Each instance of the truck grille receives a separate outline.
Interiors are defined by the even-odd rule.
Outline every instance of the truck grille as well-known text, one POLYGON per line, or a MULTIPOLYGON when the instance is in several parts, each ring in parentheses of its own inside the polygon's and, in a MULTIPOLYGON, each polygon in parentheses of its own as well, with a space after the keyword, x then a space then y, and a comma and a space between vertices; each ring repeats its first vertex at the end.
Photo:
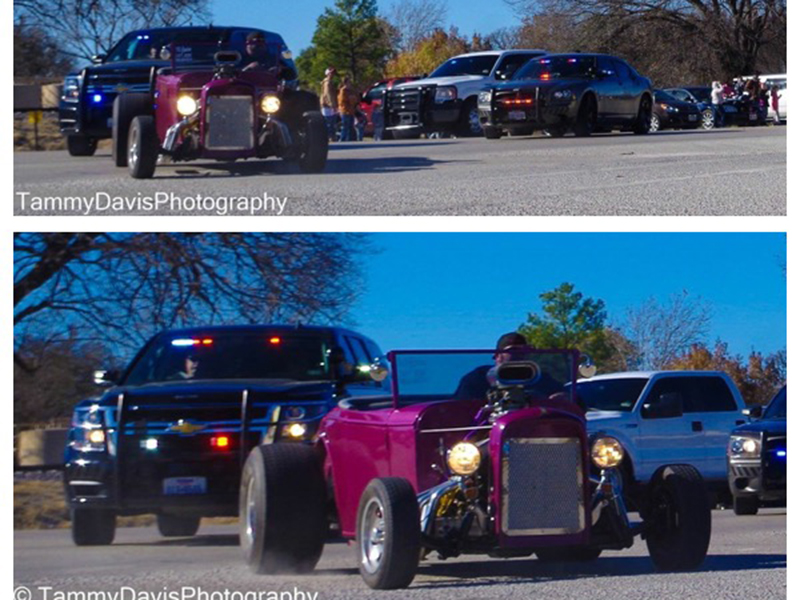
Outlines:
POLYGON ((206 137, 205 144, 207 148, 219 150, 245 150, 254 148, 254 123, 253 100, 251 96, 208 96, 206 110, 206 137))
POLYGON ((580 440, 576 438, 532 438, 507 440, 503 446, 502 471, 502 531, 508 535, 552 535, 578 533, 585 528, 584 492, 583 487, 583 460, 580 440))

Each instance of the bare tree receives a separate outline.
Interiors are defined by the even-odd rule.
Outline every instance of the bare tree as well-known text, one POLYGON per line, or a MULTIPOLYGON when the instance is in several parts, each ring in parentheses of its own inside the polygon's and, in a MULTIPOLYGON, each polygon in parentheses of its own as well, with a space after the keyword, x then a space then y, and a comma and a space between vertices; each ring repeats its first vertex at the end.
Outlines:
POLYGON ((158 330, 192 324, 283 322, 331 322, 344 320, 362 285, 357 255, 370 246, 363 236, 350 234, 280 233, 24 233, 15 235, 15 277, 14 288, 15 364, 24 369, 35 368, 17 351, 19 342, 27 336, 54 342, 65 339, 74 331, 80 331, 80 342, 95 340, 129 349, 137 347, 158 330))
POLYGON ((437 29, 444 29, 445 21, 448 11, 448 0, 407 0, 395 2, 390 7, 386 20, 392 28, 395 51, 399 53, 412 50, 417 43, 429 36, 437 29))
POLYGON ((685 53, 688 45, 705 47, 713 54, 724 78, 751 74, 758 69, 760 56, 772 54, 777 45, 785 58, 786 17, 787 0, 506 0, 524 19, 550 13, 569 15, 581 23, 604 21, 603 26, 612 28, 610 39, 624 39, 631 27, 645 23, 659 23, 666 29, 677 29, 683 35, 683 43, 675 47, 665 46, 666 52, 685 53))
POLYGON ((177 26, 208 23, 210 14, 207 0, 14 0, 15 15, 59 40, 64 53, 75 58, 89 59, 94 55, 107 53, 124 34, 135 29, 165 26, 177 26))
POLYGON ((700 298, 691 296, 687 291, 672 296, 663 304, 651 297, 639 306, 628 310, 625 323, 621 329, 625 336, 636 348, 638 365, 631 365, 642 369, 655 370, 661 369, 689 350, 695 344, 702 342, 707 333, 711 317, 710 306, 700 298))

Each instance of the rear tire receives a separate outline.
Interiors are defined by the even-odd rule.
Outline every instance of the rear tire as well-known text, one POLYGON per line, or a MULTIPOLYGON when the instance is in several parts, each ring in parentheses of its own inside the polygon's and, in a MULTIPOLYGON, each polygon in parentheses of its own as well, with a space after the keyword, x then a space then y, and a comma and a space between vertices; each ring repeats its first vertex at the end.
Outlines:
POLYGON ((148 179, 153 177, 159 154, 159 142, 156 131, 154 117, 150 116, 137 116, 132 121, 128 135, 127 161, 130 175, 137 179, 148 179))
POLYGON ((78 546, 89 546, 108 545, 112 543, 115 536, 116 516, 112 511, 100 509, 84 508, 72 508, 71 513, 71 525, 73 542, 78 546))
POLYGON ((596 99, 592 96, 585 97, 580 106, 574 128, 575 137, 588 137, 595 132, 597 124, 597 104, 596 99))
POLYGON ((303 114, 304 131, 300 139, 300 151, 298 159, 300 170, 304 173, 318 173, 324 170, 327 160, 329 144, 326 125, 322 114, 318 111, 310 111, 303 114))
POLYGON ((502 138, 502 131, 500 128, 493 126, 483 126, 483 134, 486 140, 496 140, 502 138))
POLYGON ((239 498, 240 543, 246 563, 253 572, 264 574, 291 573, 304 573, 313 571, 321 556, 328 530, 326 507, 327 491, 321 463, 313 447, 305 445, 277 444, 256 446, 251 452, 243 469, 239 498))
POLYGON ((160 534, 165 537, 190 537, 196 534, 200 525, 200 517, 184 517, 175 515, 163 514, 157 515, 157 524, 160 534))
POLYGON ((78 157, 85 156, 92 156, 95 154, 97 146, 97 140, 80 135, 67 135, 67 147, 69 155, 78 157))
POLYGON ((480 122, 480 117, 477 105, 477 99, 474 97, 466 100, 462 110, 458 128, 458 137, 476 137, 482 135, 482 126, 480 122))
POLYGON ((757 515, 759 508, 759 502, 757 496, 749 497, 738 497, 734 496, 733 503, 734 513, 737 515, 757 515))
POLYGON ((359 553, 359 568, 363 579, 372 589, 395 589, 408 587, 415 577, 420 558, 421 538, 418 504, 415 491, 409 482, 402 478, 389 477, 372 480, 363 493, 359 505, 357 520, 356 542, 359 553))
POLYGON ((116 167, 127 167, 128 153, 129 129, 134 118, 141 115, 151 115, 153 101, 150 93, 123 93, 116 97, 113 104, 112 119, 112 156, 116 167))
POLYGON ((647 135, 651 130, 651 123, 653 114, 651 100, 647 97, 643 97, 640 102, 639 109, 636 119, 633 125, 633 132, 637 135, 647 135))
POLYGON ((693 570, 700 566, 706 557, 711 535, 711 510, 704 480, 698 471, 690 465, 670 465, 659 469, 651 481, 646 501, 645 522, 648 528, 645 537, 650 556, 659 571, 678 571, 693 570))

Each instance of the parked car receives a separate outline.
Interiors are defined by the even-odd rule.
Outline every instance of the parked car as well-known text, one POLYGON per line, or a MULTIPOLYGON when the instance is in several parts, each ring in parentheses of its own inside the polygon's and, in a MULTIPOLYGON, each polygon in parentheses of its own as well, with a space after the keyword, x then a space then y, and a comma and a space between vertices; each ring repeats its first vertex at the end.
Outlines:
MULTIPOLYGON (((752 102, 746 97, 728 98, 722 104, 725 125, 747 126, 752 125, 763 125, 764 121, 758 110, 756 103, 752 102)), ((711 100, 711 87, 692 86, 690 87, 682 87, 668 88, 663 90, 682 101, 695 103, 703 113, 703 129, 712 129, 713 113, 713 106, 711 100)))
POLYGON ((321 172, 327 162, 328 142, 327 129, 319 108, 319 98, 311 92, 296 90, 283 84, 286 76, 294 76, 280 62, 280 47, 266 44, 257 68, 253 68, 241 52, 231 49, 219 50, 217 45, 183 43, 162 50, 171 57, 171 68, 161 68, 154 78, 151 92, 125 93, 115 98, 112 132, 112 154, 118 167, 127 165, 133 178, 152 178, 160 156, 174 162, 202 159, 233 161, 242 158, 262 159, 273 156, 297 162, 303 172, 321 172))
POLYGON ((577 381, 577 393, 587 408, 587 426, 590 433, 615 438, 624 449, 626 458, 621 468, 633 502, 658 468, 665 462, 691 465, 701 473, 710 491, 722 496, 727 494, 727 465, 726 452, 730 430, 746 422, 741 394, 727 374, 713 371, 656 371, 606 374, 577 381))
MULTIPOLYGON (((667 88, 662 90, 671 96, 681 101, 695 105, 702 114, 702 128, 708 130, 715 128, 718 124, 716 118, 711 96, 712 87, 694 86, 692 87, 682 87, 667 88)), ((727 113, 728 112, 723 105, 723 110, 727 113)))
POLYGON ((643 522, 629 523, 618 469, 625 455, 618 441, 588 434, 584 414, 576 400, 574 383, 579 370, 588 367, 574 350, 506 349, 508 361, 495 365, 495 351, 401 351, 388 354, 389 365, 376 364, 370 372, 377 381, 392 372, 392 396, 345 399, 322 420, 316 446, 258 446, 250 453, 242 477, 240 520, 241 543, 249 568, 260 573, 312 571, 322 554, 328 518, 338 521, 343 536, 356 542, 358 568, 366 584, 375 589, 404 588, 414 580, 420 559, 434 552, 442 558, 478 554, 504 558, 536 555, 542 561, 594 560, 602 551, 627 548, 642 534, 654 564, 661 570, 691 570, 703 562, 709 544, 711 519, 702 477, 691 465, 670 465, 667 456, 651 478, 641 510, 643 522), (483 377, 486 392, 461 382, 483 377))
MULTIPOLYGON (((697 129, 703 122, 703 115, 699 107, 693 103, 682 101, 662 90, 654 90, 655 102, 651 120, 650 132, 656 132, 663 129, 697 129)), ((712 113, 712 127, 713 125, 713 111, 712 113)))
MULTIPOLYGON (((394 88, 394 86, 405 82, 418 80, 420 77, 412 76, 407 77, 400 77, 382 80, 373 84, 368 90, 363 93, 361 102, 359 107, 362 113, 366 116, 367 120, 365 131, 365 135, 374 135, 374 128, 373 115, 375 110, 383 110, 383 105, 384 93, 394 88)), ((384 139, 391 139, 391 132, 385 132, 384 139)))
MULTIPOLYGON (((196 43, 243 46, 244 40, 254 28, 222 27, 171 27, 136 30, 127 34, 105 55, 94 56, 92 64, 77 72, 70 73, 65 79, 59 106, 59 123, 61 132, 66 136, 68 150, 71 156, 90 156, 95 153, 98 140, 110 138, 112 134, 113 105, 117 96, 123 92, 150 93, 156 70, 169 66, 169 61, 160 56, 161 49, 175 43, 191 42, 196 43)), ((280 34, 263 31, 266 41, 282 49, 280 61, 285 68, 287 84, 297 87, 297 73, 291 57, 282 53, 288 50, 280 34)))
POLYGON ((477 95, 488 84, 511 79, 516 71, 531 58, 545 54, 544 50, 497 50, 470 53, 452 57, 434 70, 429 76, 422 79, 397 85, 387 93, 384 110, 386 130, 392 132, 395 138, 406 137, 417 137, 422 133, 432 133, 445 132, 462 136, 479 136, 481 132, 477 108, 477 95))
POLYGON ((786 386, 782 387, 763 411, 760 406, 750 410, 750 415, 755 421, 736 428, 731 434, 728 446, 728 481, 734 504, 734 510, 737 515, 755 515, 762 504, 786 506, 786 462, 787 458, 786 419, 787 414, 786 401, 786 386))
POLYGON ((351 396, 388 394, 388 387, 363 376, 357 365, 368 365, 382 353, 372 340, 352 331, 335 327, 262 326, 195 328, 167 331, 150 339, 123 373, 101 371, 96 374, 96 383, 108 389, 98 398, 85 400, 76 406, 65 452, 64 487, 71 514, 73 539, 76 545, 105 545, 114 541, 116 515, 156 514, 160 532, 166 536, 193 536, 202 516, 237 515, 240 471, 251 448, 261 444, 310 443, 322 418, 340 400, 351 396))
MULTIPOLYGON (((762 75, 760 78, 770 86, 776 86, 779 94, 779 102, 778 113, 781 121, 786 121, 787 119, 788 104, 787 85, 787 74, 774 74, 772 75, 762 75)), ((768 116, 771 121, 774 117, 774 112, 770 102, 768 116)))
POLYGON ((480 122, 486 139, 499 139, 506 131, 512 135, 527 135, 540 128, 553 137, 560 137, 570 130, 577 136, 587 136, 599 130, 630 130, 638 134, 647 134, 650 129, 653 106, 653 92, 649 80, 639 74, 623 60, 609 55, 572 53, 548 55, 531 60, 508 81, 491 85, 479 94, 478 105, 480 122))

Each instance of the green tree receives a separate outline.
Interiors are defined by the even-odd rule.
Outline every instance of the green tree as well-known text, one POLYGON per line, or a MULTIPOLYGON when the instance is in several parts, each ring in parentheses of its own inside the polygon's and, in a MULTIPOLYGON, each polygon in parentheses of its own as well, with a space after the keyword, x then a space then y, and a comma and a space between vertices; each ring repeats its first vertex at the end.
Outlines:
POLYGON ((386 64, 391 54, 391 47, 383 22, 378 18, 376 0, 336 0, 333 8, 326 8, 324 12, 318 19, 311 46, 299 54, 297 63, 301 80, 311 87, 317 87, 322 79, 326 68, 333 67, 342 74, 350 74, 358 90, 364 88, 382 76, 386 64))
POLYGON ((553 290, 542 293, 539 297, 542 302, 542 314, 530 313, 526 322, 518 328, 532 346, 543 348, 574 348, 586 353, 594 360, 600 370, 608 370, 615 353, 610 343, 605 323, 607 316, 604 302, 587 297, 575 290, 574 284, 565 282, 553 290))

